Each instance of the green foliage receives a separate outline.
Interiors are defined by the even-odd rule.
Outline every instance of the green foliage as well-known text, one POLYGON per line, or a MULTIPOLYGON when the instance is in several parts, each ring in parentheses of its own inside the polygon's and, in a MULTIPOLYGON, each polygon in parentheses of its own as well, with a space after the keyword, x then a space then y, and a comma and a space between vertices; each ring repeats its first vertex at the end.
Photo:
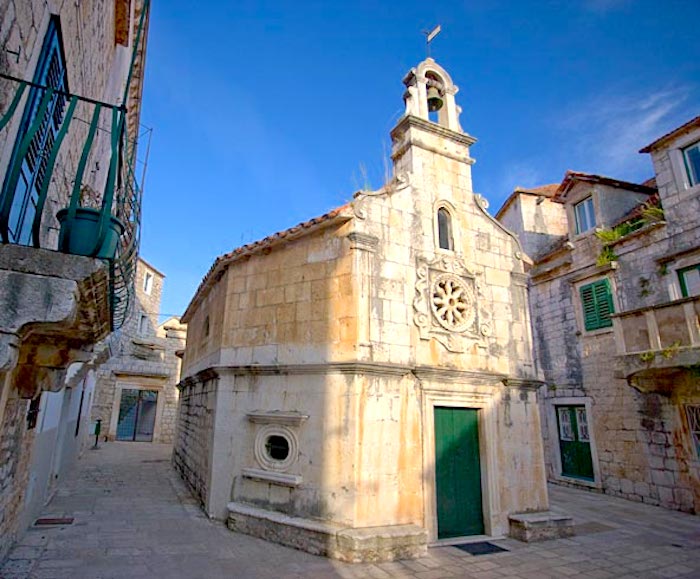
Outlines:
POLYGON ((620 239, 622 236, 617 228, 610 229, 604 228, 605 229, 600 229, 595 232, 596 237, 600 240, 605 244, 613 243, 620 239))
POLYGON ((661 354, 664 359, 670 359, 674 357, 681 345, 681 342, 678 340, 673 343, 666 348, 661 351, 661 354))
POLYGON ((655 223, 663 221, 665 217, 663 208, 661 206, 651 205, 649 203, 645 203, 641 213, 644 224, 655 223))
POLYGON ((614 261, 618 261, 618 256, 614 252, 611 246, 605 245, 596 260, 596 265, 600 267, 607 265, 614 261))
POLYGON ((639 294, 640 297, 645 297, 651 294, 650 288, 650 280, 643 276, 639 278, 640 293, 639 294))
POLYGON ((653 361, 655 357, 655 352, 651 351, 647 351, 649 352, 644 352, 639 355, 640 361, 647 364, 653 361))

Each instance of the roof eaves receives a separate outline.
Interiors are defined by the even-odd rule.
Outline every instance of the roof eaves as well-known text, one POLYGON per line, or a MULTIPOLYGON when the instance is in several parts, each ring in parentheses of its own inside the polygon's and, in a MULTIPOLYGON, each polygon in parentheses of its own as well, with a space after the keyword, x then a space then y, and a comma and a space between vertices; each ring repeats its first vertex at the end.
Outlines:
POLYGON ((648 145, 639 150, 639 153, 648 153, 664 144, 666 142, 695 127, 700 127, 700 114, 689 121, 663 135, 648 145))

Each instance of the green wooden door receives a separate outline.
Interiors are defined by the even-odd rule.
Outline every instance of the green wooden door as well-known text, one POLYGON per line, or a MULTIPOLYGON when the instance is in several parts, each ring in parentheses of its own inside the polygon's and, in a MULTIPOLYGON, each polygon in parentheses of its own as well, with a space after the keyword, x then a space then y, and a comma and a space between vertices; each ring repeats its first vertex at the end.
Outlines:
POLYGON ((438 539, 479 534, 484 533, 479 452, 478 413, 477 409, 434 407, 436 458, 436 487, 438 530, 438 539))
POLYGON ((562 468, 562 475, 589 480, 594 480, 593 467, 590 446, 590 439, 586 411, 584 406, 557 406, 557 415, 562 468))

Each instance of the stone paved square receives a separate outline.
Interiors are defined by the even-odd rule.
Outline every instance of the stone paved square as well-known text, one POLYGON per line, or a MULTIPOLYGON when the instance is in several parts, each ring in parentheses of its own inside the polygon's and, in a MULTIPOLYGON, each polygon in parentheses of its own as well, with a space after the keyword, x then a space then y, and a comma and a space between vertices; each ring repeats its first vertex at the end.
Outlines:
POLYGON ((78 578, 92 579, 123 578, 270 578, 377 578, 413 577, 419 579, 467 578, 478 579, 573 577, 591 579, 622 578, 700 577, 700 521, 698 517, 603 495, 550 485, 551 504, 573 515, 578 534, 572 538, 528 544, 505 538, 492 541, 509 551, 475 557, 449 546, 432 547, 426 558, 373 565, 341 563, 226 530, 223 524, 206 518, 169 464, 171 446, 145 443, 107 443, 98 450, 86 451, 72 477, 67 480, 44 510, 42 517, 75 517, 72 526, 31 527, 0 570, 1 579, 78 578))

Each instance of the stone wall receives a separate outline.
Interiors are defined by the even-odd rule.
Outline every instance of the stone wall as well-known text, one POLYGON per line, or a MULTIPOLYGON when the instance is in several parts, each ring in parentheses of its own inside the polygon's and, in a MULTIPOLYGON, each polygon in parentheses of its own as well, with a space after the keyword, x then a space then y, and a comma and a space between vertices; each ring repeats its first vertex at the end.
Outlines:
POLYGON ((0 428, 0 539, 0 562, 4 559, 13 542, 22 531, 19 527, 24 501, 24 496, 29 477, 28 465, 34 430, 26 430, 26 414, 28 406, 28 400, 15 398, 8 400, 5 408, 4 419, 0 428))
POLYGON ((510 230, 517 233, 523 247, 531 258, 535 258, 549 249, 555 243, 568 233, 568 223, 564 206, 560 203, 553 202, 550 198, 540 195, 522 193, 512 193, 515 197, 497 213, 499 221, 510 230))
POLYGON ((356 307, 353 297, 354 283, 351 277, 352 260, 348 248, 347 229, 342 227, 327 229, 298 241, 291 241, 268 255, 256 255, 228 270, 208 294, 188 323, 187 347, 183 365, 183 376, 192 375, 202 368, 218 364, 234 365, 324 361, 330 359, 348 359, 354 355, 357 340, 356 307))
POLYGON ((193 494, 203 506, 207 503, 210 473, 210 459, 212 450, 215 403, 216 395, 216 381, 212 379, 197 383, 185 383, 181 386, 177 430, 172 460, 174 466, 179 472, 193 494))
MULTIPOLYGON (((29 474, 32 434, 24 435, 26 400, 17 400, 17 396, 34 396, 39 389, 60 390, 63 386, 63 369, 69 360, 90 358, 87 350, 93 342, 105 335, 99 323, 109 324, 107 274, 101 261, 82 258, 101 271, 100 275, 70 278, 78 271, 75 258, 49 251, 6 245, 3 254, 11 253, 8 248, 26 250, 24 256, 4 267, 2 295, 12 296, 2 309, 5 314, 27 313, 16 306, 15 301, 31 310, 31 305, 43 303, 35 298, 41 283, 58 277, 73 285, 44 284, 52 289, 41 296, 51 307, 43 307, 42 315, 23 320, 44 328, 65 308, 75 308, 58 328, 50 329, 51 339, 30 346, 56 358, 30 377, 24 371, 41 365, 28 363, 14 374, 22 373, 21 379, 11 375, 5 383, 5 371, 12 370, 4 348, 8 339, 13 349, 32 340, 39 342, 42 334, 34 332, 25 338, 18 328, 0 327, 4 347, 0 354, 0 430, 3 434, 3 447, 11 456, 4 456, 0 465, 0 506, 0 560, 17 533, 21 533, 19 514, 29 474), (34 271, 24 276, 29 266, 40 266, 47 261, 56 268, 54 272, 34 271), (78 300, 88 301, 97 308, 86 315, 84 303, 78 300), (61 348, 62 340, 71 340, 61 348), (20 384, 23 392, 16 392, 20 384)), ((114 104, 121 104, 133 43, 133 17, 127 25, 128 47, 115 44, 114 2, 107 0, 77 3, 36 0, 6 0, 0 12, 0 71, 21 79, 33 79, 52 13, 59 16, 69 93, 114 104)), ((87 123, 75 121, 70 124, 52 174, 40 232, 41 247, 53 249, 57 246, 58 224, 55 215, 66 203, 72 191, 78 161, 88 129, 87 123)), ((93 191, 103 191, 109 165, 109 131, 99 131, 87 162, 83 183, 93 191)), ((4 180, 16 140, 27 97, 27 90, 16 113, 0 134, 0 181, 4 180)), ((2 79, 0 83, 0 110, 6 110, 18 86, 15 82, 2 79)), ((74 118, 89 119, 94 109, 94 105, 82 102, 76 108, 74 118)), ((101 126, 109 126, 111 112, 104 108, 100 120, 101 126)), ((139 103, 130 102, 130 119, 138 119, 139 103)), ((140 0, 131 3, 133 14, 143 4, 140 0)), ((91 195, 92 204, 99 200, 99 194, 91 195)), ((141 75, 136 75, 133 83, 140 83, 141 75)))
MULTIPOLYGON (((618 371, 618 345, 612 327, 588 332, 584 329, 579 287, 602 278, 610 281, 616 313, 652 307, 680 298, 676 269, 700 261, 700 233, 692 203, 696 192, 679 190, 676 180, 669 184, 668 154, 657 153, 655 161, 662 202, 668 218, 665 222, 651 223, 609 245, 616 257, 611 266, 597 266, 596 261, 604 246, 592 232, 580 235, 570 234, 571 243, 541 258, 531 271, 530 303, 538 362, 547 384, 540 397, 548 477, 562 484, 591 488, 626 498, 690 512, 700 511, 700 466, 684 415, 684 404, 698 404, 697 377, 676 377, 672 393, 646 392, 632 387, 618 371), (587 406, 594 466, 594 482, 562 476, 555 408, 557 404, 587 406), (683 205, 676 197, 684 197, 691 200, 683 205)), ((598 210, 608 213, 596 216, 607 226, 613 225, 637 197, 631 193, 618 196, 617 204, 609 205, 617 192, 598 186, 598 210)), ((589 185, 581 185, 578 197, 574 187, 571 204, 591 191, 589 185)), ((568 206, 569 218, 574 215, 568 206)))

